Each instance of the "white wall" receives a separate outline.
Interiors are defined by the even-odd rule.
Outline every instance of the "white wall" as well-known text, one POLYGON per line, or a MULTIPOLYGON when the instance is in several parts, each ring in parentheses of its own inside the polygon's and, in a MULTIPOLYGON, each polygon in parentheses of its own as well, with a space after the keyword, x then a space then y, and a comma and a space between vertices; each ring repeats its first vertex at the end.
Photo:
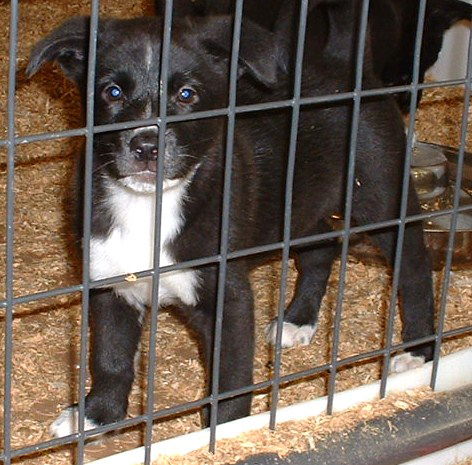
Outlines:
MULTIPOLYGON (((456 25, 446 32, 442 49, 437 62, 429 71, 428 76, 435 80, 463 79, 465 76, 467 65, 468 46, 470 29, 470 24, 465 21, 456 25)), ((472 0, 463 0, 467 3, 472 4, 472 0)))

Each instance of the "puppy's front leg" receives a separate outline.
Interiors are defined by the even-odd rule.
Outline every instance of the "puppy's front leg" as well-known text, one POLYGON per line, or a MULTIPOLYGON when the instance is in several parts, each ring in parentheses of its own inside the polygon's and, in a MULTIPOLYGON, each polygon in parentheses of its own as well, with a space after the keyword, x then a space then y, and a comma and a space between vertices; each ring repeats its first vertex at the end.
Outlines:
MULTIPOLYGON (((125 417, 128 405, 128 397, 134 377, 134 359, 138 346, 141 333, 141 326, 139 320, 139 311, 128 304, 112 290, 92 290, 90 296, 91 355, 90 366, 92 381, 92 387, 85 401, 85 429, 90 429, 97 426, 121 420, 125 417)), ((55 436, 60 437, 77 432, 77 406, 72 406, 65 410, 51 426, 51 431, 55 436)))
MULTIPOLYGON (((244 273, 233 274, 229 266, 225 294, 221 340, 219 375, 219 394, 253 384, 254 332, 253 299, 250 285, 244 273)), ((216 310, 216 289, 205 285, 205 293, 197 307, 187 311, 188 323, 197 334, 202 344, 208 376, 209 388, 211 393, 211 381, 216 373, 212 373, 213 361, 214 334, 216 310)), ((250 393, 219 401, 217 423, 223 423, 249 415, 251 406, 252 394, 250 393)), ((209 408, 204 410, 204 424, 209 425, 209 408)))

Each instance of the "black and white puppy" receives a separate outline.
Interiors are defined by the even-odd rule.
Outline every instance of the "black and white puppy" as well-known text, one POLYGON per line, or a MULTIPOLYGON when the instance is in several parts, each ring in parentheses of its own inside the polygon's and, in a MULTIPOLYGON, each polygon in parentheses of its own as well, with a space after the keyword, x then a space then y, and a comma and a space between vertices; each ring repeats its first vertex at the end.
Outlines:
MULTIPOLYGON (((169 124, 165 133, 166 151, 158 154, 156 126, 99 133, 94 137, 92 234, 90 272, 92 280, 152 269, 155 226, 155 178, 157 161, 163 162, 164 176, 162 211, 160 266, 219 254, 226 119, 218 117, 169 124)), ((229 251, 281 241, 283 233, 285 181, 291 116, 290 108, 248 113, 236 117, 229 233, 229 251)), ((142 314, 151 303, 151 282, 149 278, 91 291, 90 299, 92 387, 86 399, 86 428, 121 420, 126 414, 129 394, 134 376, 133 362, 140 338, 142 314)), ((95 96, 95 125, 158 117, 161 40, 161 18, 142 18, 129 20, 102 19, 99 26, 95 96)), ((347 158, 349 148, 352 101, 301 108, 293 192, 292 239, 328 231, 329 216, 343 209, 347 158)), ((405 145, 402 118, 389 96, 363 101, 360 118, 352 215, 358 225, 398 218, 405 145)), ((233 21, 228 17, 175 20, 173 31, 167 112, 172 116, 227 106, 228 63, 233 21)), ((250 269, 266 256, 229 260, 225 286, 219 390, 224 393, 252 383, 254 343, 253 297, 248 276, 250 269)), ((338 254, 338 241, 332 240, 293 249, 300 275, 296 295, 284 316, 283 346, 306 344, 311 340, 333 260, 338 254)), ((212 265, 161 274, 159 284, 159 306, 172 305, 185 319, 201 340, 206 366, 211 366, 213 344, 218 266, 212 265)), ((270 32, 250 22, 243 22, 239 64, 238 103, 243 104, 284 97, 283 55, 277 40, 270 32)), ((403 303, 404 341, 409 341, 433 334, 433 298, 430 266, 420 223, 409 223, 406 227, 400 286, 403 303)), ((27 71, 32 76, 45 62, 56 61, 85 96, 89 19, 82 17, 70 19, 35 46, 27 71)), ((306 56, 302 96, 333 92, 344 84, 344 72, 349 66, 338 56, 306 56)), ((249 414, 252 396, 248 394, 220 401, 217 422, 226 422, 249 414)), ((393 369, 398 371, 432 357, 432 346, 422 344, 393 362, 393 369)), ((393 259, 397 228, 374 231, 371 239, 382 249, 390 263, 393 259)), ((74 407, 65 410, 53 425, 54 435, 63 436, 76 430, 74 407)), ((410 186, 408 215, 420 212, 414 191, 410 186)), ((379 85, 367 64, 365 86, 379 85)), ((271 341, 276 337, 273 325, 267 330, 271 341)))

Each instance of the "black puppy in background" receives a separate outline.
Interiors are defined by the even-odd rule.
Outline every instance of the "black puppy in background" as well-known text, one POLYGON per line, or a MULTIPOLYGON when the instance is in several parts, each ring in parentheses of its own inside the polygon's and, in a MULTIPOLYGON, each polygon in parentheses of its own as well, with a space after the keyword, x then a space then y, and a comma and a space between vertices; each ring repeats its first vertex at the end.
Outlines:
MULTIPOLYGON (((98 133, 94 137, 92 226, 90 275, 94 280, 153 268, 153 256, 156 164, 159 158, 164 170, 160 260, 161 266, 219 254, 226 118, 222 117, 168 124, 165 134, 165 153, 157 153, 158 126, 98 133)), ((285 180, 291 115, 290 108, 238 115, 235 129, 229 235, 229 251, 281 241, 283 232, 285 180)), ((92 388, 86 398, 86 428, 121 420, 126 414, 129 394, 134 376, 133 360, 140 340, 142 315, 151 302, 151 280, 147 278, 90 291, 92 388)), ((158 117, 161 34, 161 18, 141 18, 129 20, 102 19, 99 24, 95 96, 95 125, 158 117)), ((352 101, 301 108, 293 192, 292 239, 329 231, 328 218, 343 208, 350 135, 352 101)), ((352 216, 358 225, 398 218, 405 145, 402 118, 393 100, 387 96, 363 101, 360 116, 352 216)), ((232 20, 229 16, 174 21, 168 95, 168 115, 179 115, 226 106, 228 90, 228 57, 231 46, 232 20)), ((224 393, 253 383, 254 328, 253 297, 248 277, 250 269, 267 256, 229 260, 225 286, 219 390, 224 393)), ((209 375, 212 359, 218 266, 212 265, 161 274, 159 284, 159 306, 172 305, 199 337, 209 375)), ((296 294, 284 317, 283 345, 307 344, 314 335, 318 312, 332 264, 338 252, 338 242, 333 240, 293 249, 300 277, 296 294)), ((238 104, 280 98, 286 85, 284 54, 277 36, 249 21, 243 21, 239 65, 238 104)), ((403 340, 409 341, 433 334, 434 308, 430 266, 423 239, 421 222, 406 225, 400 284, 403 306, 403 340)), ((69 20, 36 45, 27 70, 31 76, 46 62, 57 62, 85 96, 89 19, 82 17, 69 20)), ((349 65, 337 52, 342 48, 342 19, 351 14, 350 8, 332 10, 332 24, 340 23, 330 38, 335 42, 316 57, 306 54, 302 96, 332 92, 344 85, 349 65)), ((228 421, 250 414, 251 393, 219 401, 218 422, 228 421)), ((397 372, 432 358, 432 345, 421 345, 393 360, 392 367, 397 372)), ((397 227, 372 232, 371 237, 391 263, 394 257, 397 227)), ((76 431, 76 407, 68 407, 53 424, 52 432, 59 437, 76 431)), ((365 86, 380 86, 367 59, 365 69, 365 86)), ((413 187, 409 189, 408 215, 420 212, 413 187)), ((273 326, 268 335, 274 337, 273 326)))
MULTIPOLYGON (((392 86, 409 85, 413 79, 413 62, 420 0, 372 0, 369 6, 369 28, 373 69, 384 85, 392 86)), ((472 6, 460 0, 427 0, 426 7, 419 72, 419 82, 424 82, 426 71, 437 61, 443 42, 444 33, 458 21, 472 19, 472 6)), ((244 0, 244 16, 256 22, 260 25, 284 37, 292 37, 296 34, 300 0, 244 0)), ((358 0, 310 0, 309 8, 307 42, 310 48, 310 53, 317 54, 325 45, 330 28, 329 19, 329 11, 335 3, 344 3, 354 5, 351 24, 346 23, 346 27, 351 27, 353 40, 349 45, 351 63, 355 61, 356 26, 362 1, 358 0)), ((234 9, 234 0, 174 0, 174 14, 178 16, 194 15, 231 14, 234 9)), ((410 92, 404 92, 396 96, 402 112, 408 113, 410 108, 410 92)), ((155 0, 158 13, 163 13, 165 0, 155 0)))

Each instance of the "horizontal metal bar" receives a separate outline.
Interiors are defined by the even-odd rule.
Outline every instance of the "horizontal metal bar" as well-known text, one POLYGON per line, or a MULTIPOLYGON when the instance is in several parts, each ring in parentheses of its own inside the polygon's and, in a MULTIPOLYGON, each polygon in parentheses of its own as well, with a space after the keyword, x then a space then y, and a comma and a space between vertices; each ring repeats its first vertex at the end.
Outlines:
MULTIPOLYGON (((71 444, 77 441, 79 434, 77 433, 62 438, 58 438, 21 448, 12 450, 11 457, 14 458, 38 452, 63 445, 71 444)), ((190 411, 203 406, 211 402, 211 397, 206 397, 199 400, 155 411, 152 416, 153 420, 158 420, 173 415, 190 411)), ((132 418, 119 421, 115 423, 95 428, 84 433, 86 438, 107 432, 114 431, 135 426, 146 421, 148 415, 141 415, 132 418)), ((281 376, 279 382, 285 384, 296 381, 328 371, 332 365, 328 363, 320 366, 290 374, 281 376)), ((224 393, 218 395, 218 399, 221 400, 239 395, 270 388, 273 384, 274 380, 266 380, 237 390, 224 393)), ((378 349, 339 360, 336 364, 338 368, 362 361, 366 361, 370 359, 379 357, 385 355, 386 349, 378 349)), ((429 342, 435 340, 437 336, 433 335, 413 341, 392 345, 391 352, 392 353, 429 342)), ((467 334, 472 332, 472 325, 467 326, 446 331, 442 334, 443 339, 447 339, 467 334)), ((0 453, 0 460, 4 460, 4 455, 0 453)))
MULTIPOLYGON (((332 102, 337 102, 352 99, 359 95, 362 97, 369 97, 383 95, 390 95, 395 93, 412 91, 414 87, 413 85, 397 86, 363 90, 359 92, 349 92, 312 97, 306 97, 300 98, 300 105, 307 105, 332 102)), ((17 136, 14 140, 15 145, 25 144, 43 141, 74 137, 87 135, 87 127, 75 129, 35 134, 23 136, 17 136)), ((156 125, 160 124, 160 118, 152 118, 118 123, 94 126, 93 130, 94 134, 151 125, 156 125)), ((291 107, 295 104, 293 99, 285 100, 239 106, 235 107, 234 111, 238 114, 291 107)), ((166 118, 168 123, 178 122, 210 118, 221 116, 226 116, 230 113, 228 108, 210 110, 191 113, 183 115, 170 115, 166 118)), ((463 85, 467 82, 463 79, 449 80, 449 81, 422 83, 417 86, 418 89, 440 88, 463 85)), ((9 145, 10 141, 6 139, 0 139, 0 147, 9 145)))
MULTIPOLYGON (((348 357, 337 361, 336 365, 338 368, 354 364, 355 363, 386 355, 387 348, 382 348, 348 357)), ((331 368, 331 364, 326 364, 321 366, 313 368, 287 375, 282 378, 284 383, 301 380, 327 370, 331 368)), ((412 341, 404 342, 390 346, 390 354, 392 354, 413 347, 437 340, 437 335, 431 335, 412 341)), ((472 333, 472 325, 454 329, 443 333, 443 338, 451 338, 472 333)))
MULTIPOLYGON (((13 299, 15 305, 30 303, 34 301, 82 291, 84 287, 80 284, 31 294, 22 295, 13 299)), ((217 255, 187 261, 158 268, 160 274, 211 264, 220 263, 221 257, 218 253, 217 255)), ((228 260, 230 260, 270 252, 274 252, 283 248, 283 241, 244 249, 228 253, 228 260)), ((317 242, 342 237, 346 232, 342 229, 331 232, 307 236, 302 238, 293 239, 289 242, 291 247, 310 245, 317 242)), ((124 282, 132 274, 137 278, 142 278, 152 276, 154 272, 152 269, 98 280, 90 283, 90 288, 94 289, 124 282)), ((350 228, 350 234, 358 234, 382 229, 399 225, 402 221, 399 219, 394 219, 360 226, 354 226, 350 228)), ((405 218, 405 222, 409 223, 433 218, 454 213, 452 209, 431 212, 427 212, 405 218)), ((472 205, 463 205, 456 210, 459 212, 465 212, 472 211, 472 205)), ((4 308, 7 302, 3 299, 0 303, 0 308, 4 308)))

